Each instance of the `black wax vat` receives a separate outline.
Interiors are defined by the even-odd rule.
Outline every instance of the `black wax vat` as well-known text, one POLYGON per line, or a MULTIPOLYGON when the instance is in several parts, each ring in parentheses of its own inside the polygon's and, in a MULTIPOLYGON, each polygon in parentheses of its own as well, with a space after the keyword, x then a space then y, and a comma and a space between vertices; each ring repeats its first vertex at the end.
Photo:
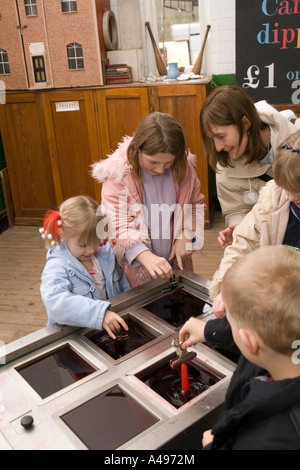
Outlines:
POLYGON ((204 305, 207 303, 200 298, 184 290, 180 290, 178 291, 170 292, 147 304, 143 305, 143 308, 158 316, 173 326, 177 327, 181 326, 192 316, 198 316, 202 314, 204 305))
POLYGON ((96 371, 93 367, 80 356, 68 345, 63 347, 49 353, 34 361, 26 363, 16 370, 43 399, 76 382, 82 379, 96 371))
POLYGON ((136 374, 136 377, 144 383, 155 392, 178 409, 185 404, 202 393, 222 379, 223 375, 214 371, 210 370, 195 360, 187 362, 188 376, 190 387, 190 391, 182 391, 181 384, 181 368, 172 368, 169 361, 177 356, 170 356, 162 362, 161 361, 154 365, 136 374))
POLYGON ((88 336, 88 339, 114 359, 117 360, 145 345, 155 339, 159 334, 155 335, 139 322, 133 318, 124 316, 124 320, 129 328, 127 332, 122 326, 120 333, 114 341, 107 333, 102 331, 88 336))
POLYGON ((118 385, 110 389, 62 416, 60 417, 65 423, 90 450, 111 450, 116 449, 129 440, 133 438, 160 420, 139 403, 118 385))

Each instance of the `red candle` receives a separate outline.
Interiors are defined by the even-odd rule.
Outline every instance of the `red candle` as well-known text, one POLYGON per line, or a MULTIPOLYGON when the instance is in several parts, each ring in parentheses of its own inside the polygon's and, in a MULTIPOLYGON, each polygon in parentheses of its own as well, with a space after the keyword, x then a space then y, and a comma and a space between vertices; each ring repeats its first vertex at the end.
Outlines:
POLYGON ((185 392, 190 391, 190 387, 188 375, 188 370, 187 365, 186 363, 182 363, 181 368, 181 374, 182 388, 182 392, 185 392))

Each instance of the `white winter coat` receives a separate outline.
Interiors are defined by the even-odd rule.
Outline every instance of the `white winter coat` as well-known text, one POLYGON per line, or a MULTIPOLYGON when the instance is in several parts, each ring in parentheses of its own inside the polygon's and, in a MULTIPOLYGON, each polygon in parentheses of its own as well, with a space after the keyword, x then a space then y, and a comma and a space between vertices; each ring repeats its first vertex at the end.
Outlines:
POLYGON ((210 296, 213 300, 220 292, 220 285, 224 275, 227 270, 237 259, 262 246, 275 245, 282 244, 286 231, 288 223, 290 210, 290 202, 284 190, 280 187, 272 180, 265 185, 260 194, 258 202, 235 229, 233 233, 233 243, 226 248, 218 270, 216 272, 210 285, 210 296))

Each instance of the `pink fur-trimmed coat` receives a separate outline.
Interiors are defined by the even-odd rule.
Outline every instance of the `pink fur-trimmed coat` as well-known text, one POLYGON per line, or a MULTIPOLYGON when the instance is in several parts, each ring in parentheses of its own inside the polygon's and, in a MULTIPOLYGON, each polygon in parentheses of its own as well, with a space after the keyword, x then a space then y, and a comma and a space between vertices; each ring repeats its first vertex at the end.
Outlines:
MULTIPOLYGON (((128 279, 132 287, 139 285, 150 280, 151 276, 143 266, 133 267, 128 264, 125 258, 126 250, 141 240, 151 251, 151 241, 149 237, 143 210, 137 210, 137 205, 143 205, 143 184, 134 176, 132 168, 127 158, 127 150, 132 137, 125 137, 116 150, 108 158, 95 163, 92 167, 92 175, 99 183, 103 184, 101 193, 102 201, 101 206, 103 210, 109 217, 114 227, 116 238, 116 243, 114 250, 118 260, 125 270, 128 279), (131 215, 127 209, 131 207, 135 208, 131 215), (124 206, 120 205, 120 198, 124 206), (136 226, 140 226, 137 232, 136 226)), ((200 190, 200 183, 194 169, 195 157, 189 152, 188 159, 188 169, 186 177, 181 185, 175 184, 177 199, 177 209, 174 214, 174 234, 179 235, 183 228, 192 231, 194 238, 193 249, 201 249, 204 241, 204 197, 200 190)), ((184 269, 194 270, 191 257, 186 257, 183 265, 184 269)))

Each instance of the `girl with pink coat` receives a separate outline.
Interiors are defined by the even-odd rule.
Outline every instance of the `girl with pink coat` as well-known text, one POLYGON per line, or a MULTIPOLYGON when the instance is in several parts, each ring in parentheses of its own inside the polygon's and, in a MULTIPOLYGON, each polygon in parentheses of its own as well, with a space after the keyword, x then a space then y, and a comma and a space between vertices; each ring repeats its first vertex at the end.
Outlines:
MULTIPOLYGON (((108 158, 93 165, 92 175, 102 186, 102 200, 101 209, 103 213, 108 215, 108 231, 110 237, 115 239, 114 251, 119 261, 124 268, 131 286, 134 287, 154 278, 171 279, 174 269, 186 269, 193 270, 192 257, 192 250, 202 248, 204 239, 204 197, 200 190, 200 183, 195 171, 195 157, 187 150, 183 129, 176 119, 168 114, 155 112, 148 115, 141 123, 132 137, 125 137, 116 150, 108 158)), ((103 224, 102 231, 107 230, 103 224)))

